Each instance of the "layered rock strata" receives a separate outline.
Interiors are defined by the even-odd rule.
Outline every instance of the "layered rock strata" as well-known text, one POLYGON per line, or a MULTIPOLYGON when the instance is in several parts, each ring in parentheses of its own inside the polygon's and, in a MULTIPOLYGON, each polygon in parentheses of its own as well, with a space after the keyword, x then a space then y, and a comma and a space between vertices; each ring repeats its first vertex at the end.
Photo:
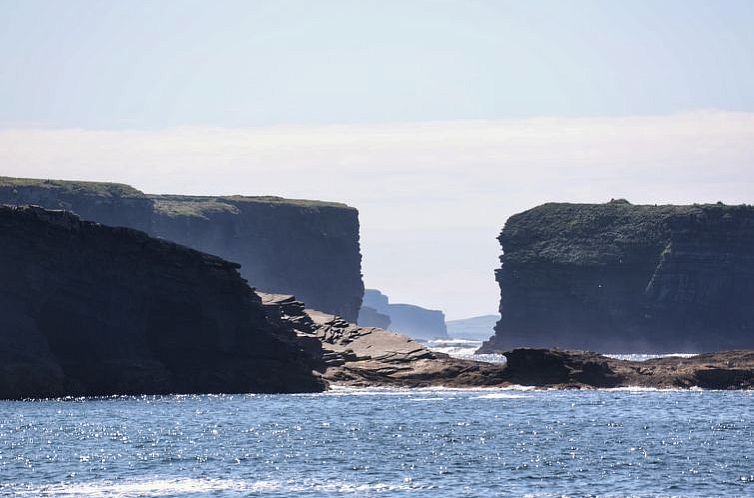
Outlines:
POLYGON ((0 332, 0 398, 129 394, 240 392, 304 392, 324 390, 325 382, 312 372, 318 366, 297 342, 294 331, 270 322, 260 299, 238 274, 238 265, 128 228, 114 228, 83 221, 68 212, 45 210, 39 207, 0 207, 0 332))
POLYGON ((0 177, 0 203, 16 205, 33 204, 47 208, 70 210, 85 219, 108 225, 134 228, 240 264, 242 276, 268 292, 282 292, 296 295, 314 307, 356 321, 363 293, 363 284, 361 280, 358 211, 341 203, 285 199, 277 197, 213 196, 159 196, 147 195, 127 185, 106 183, 24 179, 0 177))
POLYGON ((702 205, 684 206, 635 206, 623 200, 600 205, 576 204, 546 204, 512 217, 507 222, 499 238, 503 248, 502 267, 496 274, 501 289, 500 320, 496 325, 495 334, 482 348, 483 352, 502 351, 518 347, 558 348, 612 352, 693 352, 716 351, 754 347, 754 208, 749 206, 702 205))
POLYGON ((309 350, 322 355, 321 371, 325 380, 336 386, 367 387, 383 386, 400 387, 428 387, 435 386, 458 387, 478 387, 508 385, 503 376, 504 369, 499 365, 453 358, 445 354, 432 351, 411 338, 377 328, 359 326, 348 322, 337 316, 309 309, 292 296, 260 294, 265 304, 270 310, 269 314, 295 323, 297 332, 302 339, 311 341, 309 350), (321 353, 316 350, 321 346, 321 353))

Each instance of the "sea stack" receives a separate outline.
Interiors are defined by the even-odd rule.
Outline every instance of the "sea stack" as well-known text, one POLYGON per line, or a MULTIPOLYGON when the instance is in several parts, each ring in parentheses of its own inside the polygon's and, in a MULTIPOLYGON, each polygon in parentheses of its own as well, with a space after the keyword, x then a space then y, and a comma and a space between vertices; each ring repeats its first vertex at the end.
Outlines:
POLYGON ((501 289, 500 319, 495 328, 495 335, 481 348, 483 352, 502 351, 520 347, 562 348, 606 352, 699 352, 754 348, 754 208, 750 206, 704 205, 675 206, 633 205, 623 199, 603 204, 573 204, 549 203, 513 216, 507 221, 499 237, 503 249, 502 266, 495 274, 501 289))

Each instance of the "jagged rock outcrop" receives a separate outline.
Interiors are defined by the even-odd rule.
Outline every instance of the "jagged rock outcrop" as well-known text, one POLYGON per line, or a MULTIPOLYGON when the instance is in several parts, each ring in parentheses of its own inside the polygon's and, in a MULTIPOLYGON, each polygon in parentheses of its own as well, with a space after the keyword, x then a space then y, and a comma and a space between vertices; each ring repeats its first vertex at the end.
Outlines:
POLYGON ((292 296, 260 294, 273 319, 279 323, 293 322, 300 339, 309 341, 309 350, 321 358, 320 370, 324 379, 337 386, 370 387, 381 386, 404 387, 427 387, 434 386, 457 387, 477 387, 510 385, 504 377, 504 368, 500 365, 452 358, 445 354, 432 351, 408 337, 377 328, 359 326, 348 322, 337 316, 309 309, 292 296))
POLYGON ((67 212, 45 210, 41 208, 0 206, 0 331, 0 398, 166 393, 255 392, 307 392, 324 390, 325 382, 311 372, 318 367, 310 352, 304 351, 291 327, 282 327, 269 320, 261 300, 238 274, 238 265, 128 228, 115 228, 84 221, 67 212))
POLYGON ((258 288, 268 291, 294 294, 314 307, 356 321, 363 293, 363 284, 361 280, 358 211, 341 203, 285 199, 277 197, 212 196, 149 196, 127 185, 106 183, 24 179, 0 177, 0 204, 34 204, 50 209, 65 209, 78 214, 81 218, 108 225, 134 228, 241 264, 241 274, 258 288))
POLYGON ((378 316, 375 320, 374 313, 387 316, 389 320, 389 330, 409 336, 416 339, 427 339, 448 338, 444 313, 438 310, 431 310, 409 304, 396 304, 390 303, 388 297, 375 289, 365 289, 364 297, 358 323, 364 326, 380 327, 382 323, 378 316))
POLYGON ((318 369, 331 386, 378 387, 507 387, 517 385, 545 388, 607 388, 630 387, 665 388, 754 389, 754 350, 721 352, 687 357, 669 357, 640 361, 619 360, 591 352, 567 351, 548 349, 517 349, 506 352, 507 364, 493 364, 454 358, 442 353, 432 351, 410 338, 379 329, 354 325, 335 316, 308 309, 292 296, 260 294, 272 321, 283 326, 292 322, 299 340, 309 341, 304 349, 318 359, 318 369))
POLYGON ((693 352, 716 351, 754 347, 754 208, 750 206, 700 205, 686 206, 637 206, 621 200, 599 205, 575 204, 546 204, 514 216, 508 220, 499 238, 503 248, 502 267, 496 273, 501 289, 500 320, 496 326, 496 333, 482 348, 483 352, 502 351, 518 347, 580 349, 607 352, 693 352))

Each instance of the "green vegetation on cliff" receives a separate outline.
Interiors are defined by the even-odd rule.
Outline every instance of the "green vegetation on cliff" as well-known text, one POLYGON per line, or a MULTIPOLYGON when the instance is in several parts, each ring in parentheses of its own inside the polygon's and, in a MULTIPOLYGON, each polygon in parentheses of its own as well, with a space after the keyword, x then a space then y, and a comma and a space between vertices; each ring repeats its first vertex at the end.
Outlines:
POLYGON ((227 196, 193 196, 171 195, 154 195, 149 197, 154 201, 155 210, 161 214, 171 217, 192 217, 207 218, 213 214, 222 213, 239 214, 239 208, 247 204, 270 205, 277 205, 307 208, 323 208, 354 209, 345 204, 325 201, 294 199, 290 199, 273 196, 243 196, 239 195, 227 196))
POLYGON ((615 200, 604 204, 547 203, 513 216, 507 221, 499 239, 505 250, 504 259, 509 262, 548 262, 553 264, 598 265, 619 263, 623 258, 630 258, 635 251, 665 249, 670 240, 669 226, 677 221, 694 217, 731 217, 742 210, 748 210, 748 206, 729 206, 720 204, 690 205, 634 205, 624 200, 615 200))
POLYGON ((109 197, 114 197, 145 198, 146 194, 126 184, 101 182, 75 181, 71 181, 44 179, 32 179, 22 178, 0 177, 0 188, 30 188, 56 190, 63 194, 72 195, 83 195, 109 197))

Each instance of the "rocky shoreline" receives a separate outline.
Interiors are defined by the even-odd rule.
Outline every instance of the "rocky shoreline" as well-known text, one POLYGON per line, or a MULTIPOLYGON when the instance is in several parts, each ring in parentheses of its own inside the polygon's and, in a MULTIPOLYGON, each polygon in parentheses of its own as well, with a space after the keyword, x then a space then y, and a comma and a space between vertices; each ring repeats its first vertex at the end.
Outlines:
POLYGON ((456 358, 431 350, 415 340, 382 329, 355 325, 336 315, 310 309, 291 295, 258 292, 241 277, 237 264, 127 228, 115 228, 85 221, 70 213, 31 206, 17 207, 0 206, 0 342, 0 399, 184 393, 276 393, 319 392, 338 386, 415 388, 428 387, 465 388, 523 386, 542 388, 602 388, 625 387, 732 389, 754 389, 754 349, 704 354, 688 358, 663 358, 641 362, 616 360, 595 353, 539 349, 515 349, 505 353, 507 364, 495 364, 456 358))
POLYGON ((446 354, 432 351, 415 340, 380 329, 357 326, 335 316, 308 309, 292 296, 261 294, 263 303, 272 315, 283 316, 297 324, 299 338, 307 338, 316 346, 311 350, 322 356, 318 371, 330 387, 386 387, 409 388, 436 387, 461 388, 528 386, 539 388, 574 389, 638 387, 650 388, 754 389, 754 349, 703 354, 690 357, 668 357, 642 361, 619 360, 591 352, 564 351, 553 349, 515 349, 505 353, 507 364, 498 364, 455 358, 446 354))

